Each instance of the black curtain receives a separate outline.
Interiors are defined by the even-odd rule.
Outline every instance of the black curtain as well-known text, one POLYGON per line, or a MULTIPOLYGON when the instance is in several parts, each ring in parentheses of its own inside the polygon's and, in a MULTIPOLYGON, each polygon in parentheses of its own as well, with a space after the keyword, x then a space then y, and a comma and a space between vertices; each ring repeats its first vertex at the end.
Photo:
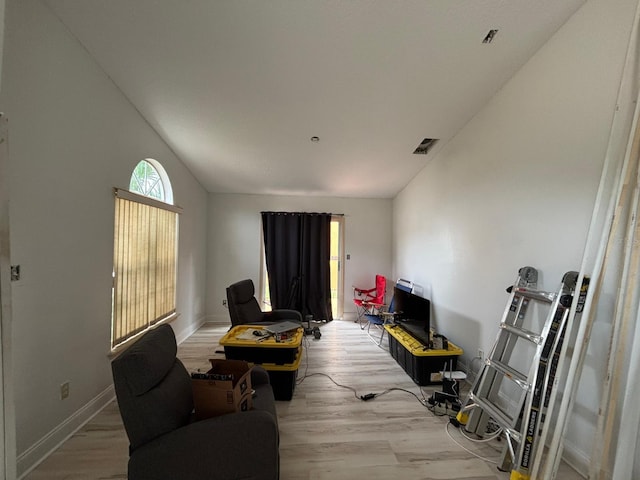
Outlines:
POLYGON ((270 294, 273 309, 290 308, 300 311, 303 315, 312 314, 314 320, 325 321, 332 321, 330 282, 330 231, 331 213, 262 212, 263 231, 267 272, 269 280, 270 294))

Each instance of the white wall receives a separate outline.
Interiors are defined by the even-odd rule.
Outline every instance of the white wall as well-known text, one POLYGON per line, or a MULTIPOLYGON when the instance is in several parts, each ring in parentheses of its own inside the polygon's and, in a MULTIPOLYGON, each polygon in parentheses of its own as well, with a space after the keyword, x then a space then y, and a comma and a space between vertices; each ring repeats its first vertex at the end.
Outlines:
POLYGON ((345 251, 352 258, 345 261, 345 300, 344 304, 345 318, 352 318, 355 311, 352 300, 352 285, 373 286, 375 274, 380 273, 389 277, 391 272, 391 200, 312 197, 300 197, 230 194, 210 194, 208 220, 209 229, 208 242, 207 287, 207 317, 208 321, 229 323, 228 311, 222 306, 222 300, 226 298, 226 286, 246 278, 251 278, 258 289, 260 284, 261 226, 260 211, 288 211, 325 212, 345 215, 345 251))
MULTIPOLYGON (((436 327, 465 350, 464 360, 468 363, 481 347, 487 353, 494 340, 507 297, 504 289, 513 282, 520 266, 531 265, 542 271, 539 287, 556 291, 564 271, 579 269, 603 161, 629 34, 635 8, 635 0, 611 2, 593 0, 589 2, 544 46, 455 138, 447 144, 427 166, 394 201, 394 273, 432 286, 434 317, 436 327)), ((579 401, 584 412, 569 438, 570 450, 577 462, 587 462, 593 436, 593 403, 586 394, 579 401)), ((597 373, 592 373, 587 380, 593 392, 598 386, 597 373)))
POLYGON ((189 334, 204 320, 205 306, 207 193, 75 40, 39 0, 7 0, 4 68, 0 109, 8 114, 10 125, 10 202, 12 263, 21 265, 22 279, 13 283, 13 339, 17 442, 20 471, 24 471, 113 395, 109 355, 114 204, 113 186, 127 188, 130 175, 138 161, 149 156, 161 162, 172 181, 175 203, 185 208, 180 220, 178 319, 172 324, 180 338, 189 334), (71 397, 60 401, 60 384, 69 381, 71 397))
POLYGON ((1 88, 2 68, 3 60, 2 62, 3 53, 4 39, 5 17, 5 0, 0 0, 0 90, 1 88))

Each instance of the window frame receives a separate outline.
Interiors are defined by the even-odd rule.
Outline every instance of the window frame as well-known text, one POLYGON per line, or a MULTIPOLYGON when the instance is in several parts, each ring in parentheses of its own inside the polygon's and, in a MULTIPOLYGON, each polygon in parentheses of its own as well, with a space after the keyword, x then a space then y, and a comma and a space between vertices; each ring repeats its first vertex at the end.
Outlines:
MULTIPOLYGON (((111 327, 111 353, 117 353, 134 341, 142 334, 158 324, 165 323, 177 318, 177 291, 179 216, 183 211, 181 207, 127 190, 115 187, 114 192, 115 200, 114 223, 114 242, 111 327), (161 295, 148 295, 152 291, 161 295)), ((172 199, 171 186, 165 171, 158 162, 145 159, 160 175, 165 195, 172 199)))

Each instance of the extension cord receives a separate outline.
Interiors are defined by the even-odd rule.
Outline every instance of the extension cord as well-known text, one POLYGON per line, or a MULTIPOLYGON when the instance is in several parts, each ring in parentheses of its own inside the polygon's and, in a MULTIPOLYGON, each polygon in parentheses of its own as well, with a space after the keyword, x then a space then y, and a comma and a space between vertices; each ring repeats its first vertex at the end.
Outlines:
POLYGON ((436 403, 446 403, 451 397, 441 392, 440 392, 435 391, 433 395, 433 398, 436 403))
POLYGON ((434 405, 434 413, 438 415, 447 415, 455 418, 459 410, 455 410, 449 405, 445 403, 438 403, 434 405))
POLYGON ((428 405, 445 405, 449 406, 457 412, 460 408, 460 403, 459 398, 453 395, 442 392, 436 392, 427 399, 428 405))

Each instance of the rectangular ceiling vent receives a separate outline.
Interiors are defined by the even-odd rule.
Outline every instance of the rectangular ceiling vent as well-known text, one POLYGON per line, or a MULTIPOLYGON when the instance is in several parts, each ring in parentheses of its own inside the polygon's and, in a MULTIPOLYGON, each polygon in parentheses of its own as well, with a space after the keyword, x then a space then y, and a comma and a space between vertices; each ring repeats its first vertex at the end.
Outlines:
POLYGON ((484 38, 482 42, 484 44, 490 44, 494 39, 498 32, 498 29, 491 29, 484 38))
POLYGON ((416 154, 427 154, 427 153, 437 140, 438 139, 425 138, 420 144, 414 151, 413 153, 416 154))

